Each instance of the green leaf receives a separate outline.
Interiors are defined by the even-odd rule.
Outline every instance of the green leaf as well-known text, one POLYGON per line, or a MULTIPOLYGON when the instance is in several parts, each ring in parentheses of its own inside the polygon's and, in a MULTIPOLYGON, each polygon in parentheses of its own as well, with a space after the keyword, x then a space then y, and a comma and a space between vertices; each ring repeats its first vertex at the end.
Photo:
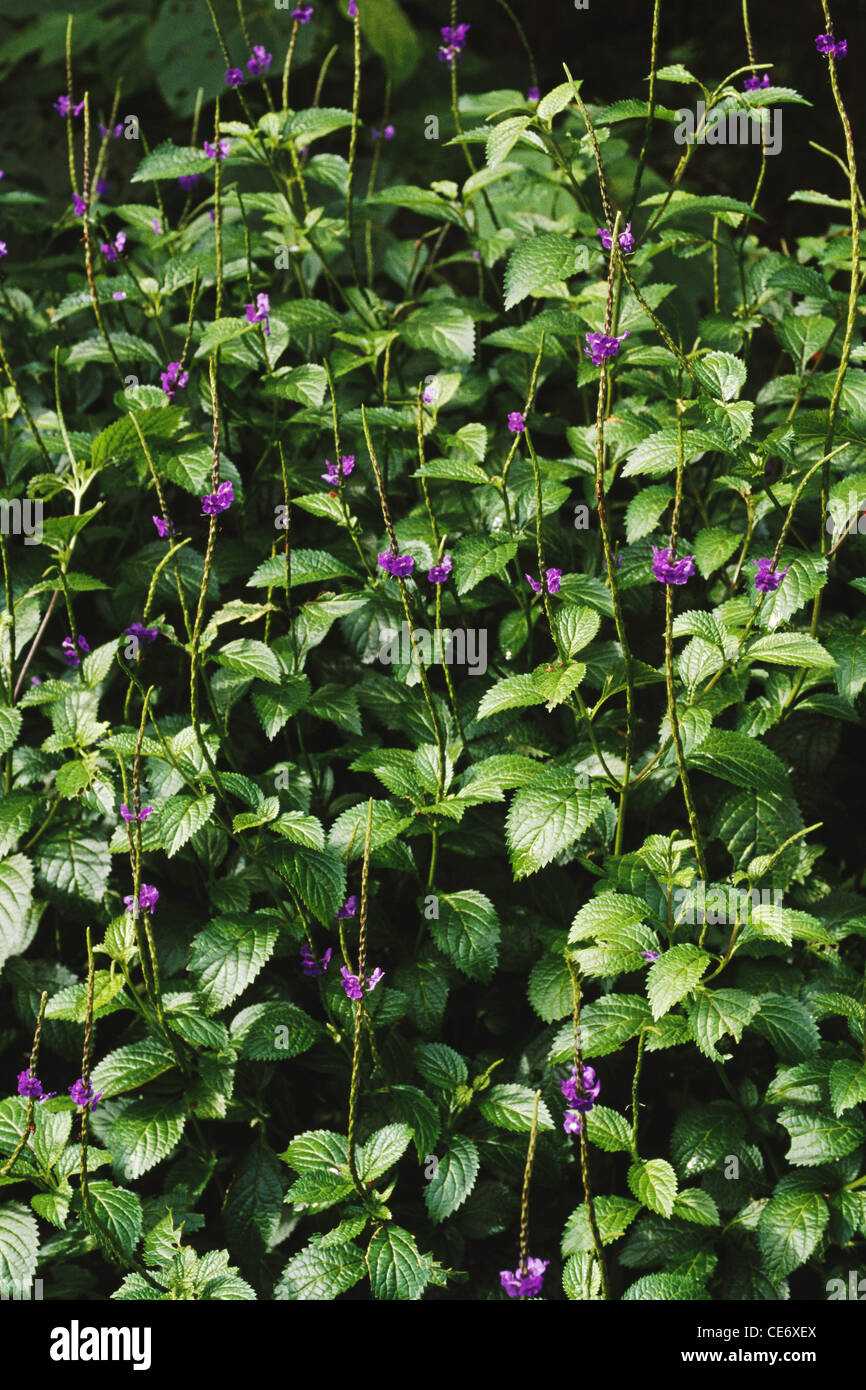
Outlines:
POLYGON ((172 796, 159 810, 154 828, 169 858, 173 857, 210 818, 215 807, 215 797, 210 793, 200 798, 194 799, 188 796, 172 796))
POLYGON ((574 273, 576 244, 566 235, 550 232, 535 236, 521 243, 511 255, 505 273, 504 283, 506 312, 528 297, 562 297, 567 288, 563 283, 574 273))
POLYGON ((794 1166, 816 1166, 850 1154, 860 1147, 866 1138, 866 1121, 858 1116, 846 1121, 814 1108, 806 1110, 784 1110, 778 1116, 778 1123, 788 1130, 791 1142, 785 1158, 794 1166))
POLYGON ((493 167, 505 159, 530 123, 531 118, 527 116, 510 117, 499 123, 491 129, 486 142, 486 166, 493 167))
POLYGON ((660 518, 673 498, 675 492, 666 484, 656 484, 643 487, 629 503, 626 512, 626 523, 627 541, 630 545, 650 534, 655 530, 660 518))
POLYGON ((809 1012, 799 1000, 782 994, 768 993, 760 996, 760 1007, 751 1024, 752 1028, 770 1041, 778 1054, 785 1059, 797 1060, 806 1059, 819 1051, 821 1040, 817 1027, 809 1012))
POLYGON ((252 703, 267 738, 272 741, 293 715, 305 705, 310 696, 311 688, 309 678, 305 675, 292 675, 282 679, 278 688, 252 692, 252 703))
POLYGON ((370 1275, 371 1289, 374 1299, 409 1301, 418 1301, 430 1279, 432 1264, 430 1256, 421 1256, 413 1236, 401 1227, 390 1222, 376 1230, 367 1251, 367 1263, 370 1275))
POLYGON ((0 754, 4 754, 13 746, 20 730, 23 718, 21 710, 13 708, 0 707, 0 754))
POLYGON ((277 928, 273 920, 265 917, 239 913, 234 920, 218 917, 194 937, 188 968, 197 978, 196 985, 204 1003, 206 1013, 211 1014, 222 1008, 242 993, 259 973, 271 955, 277 939, 277 928))
MULTIPOLYGON (((94 974, 93 1013, 94 1020, 130 1005, 118 997, 125 987, 122 975, 98 969, 94 974)), ((87 984, 67 986, 51 997, 46 1008, 46 1018, 60 1019, 80 1023, 85 1021, 87 1013, 87 984)))
POLYGON ((454 571, 458 594, 462 596, 469 592, 485 579, 501 572, 517 554, 517 545, 515 541, 496 542, 488 538, 475 536, 464 538, 454 550, 454 571))
POLYGON ((33 1215, 20 1203, 11 1202, 0 1205, 0 1289, 7 1300, 11 1296, 21 1298, 32 1298, 32 1282, 35 1275, 38 1261, 39 1241, 38 1225, 33 1215))
MULTIPOLYGON (((582 1052, 585 1059, 604 1056, 618 1050, 621 1044, 637 1034, 652 1021, 648 1002, 639 996, 612 994, 584 1007, 581 1012, 581 1028, 582 1052)), ((573 1049, 572 1025, 566 1025, 551 1047, 550 1060, 555 1063, 570 1060, 573 1049)))
POLYGON ((718 1208, 712 1197, 700 1188, 689 1188, 679 1192, 674 1203, 673 1216, 703 1226, 716 1226, 720 1224, 720 1218, 718 1208))
POLYGON ((300 1174, 310 1173, 322 1168, 327 1168, 347 1164, 348 1147, 346 1137, 333 1131, 316 1130, 304 1132, 293 1139, 285 1152, 279 1156, 300 1174))
POLYGON ((727 562, 742 542, 742 534, 723 528, 715 527, 700 530, 696 535, 693 547, 698 570, 705 579, 727 562))
POLYGON ((179 1099, 165 1098, 158 1100, 144 1099, 132 1102, 112 1124, 109 1141, 116 1169, 122 1178, 133 1181, 169 1155, 179 1142, 186 1123, 186 1105, 179 1099))
POLYGON ((546 698, 536 686, 530 674, 516 674, 500 680, 483 695, 478 708, 477 717, 479 721, 507 709, 543 704, 546 698))
POLYGON ((743 1029, 751 1020, 760 1007, 760 1000, 742 990, 726 989, 707 990, 702 988, 698 991, 689 1013, 690 1032, 701 1052, 711 1060, 717 1062, 725 1060, 724 1056, 715 1049, 723 1035, 730 1034, 736 1042, 740 1043, 743 1029))
POLYGON ((141 1202, 136 1194, 126 1189, 117 1187, 108 1180, 90 1180, 88 1184, 88 1198, 82 1212, 85 1227, 103 1244, 106 1232, 113 1245, 127 1256, 131 1255, 138 1243, 142 1232, 143 1218, 141 1202))
POLYGON ((280 1301, 293 1301, 306 1300, 331 1301, 357 1284, 367 1273, 363 1252, 350 1243, 323 1247, 319 1245, 308 1246, 288 1262, 274 1288, 274 1299, 280 1301))
POLYGON ((829 1080, 831 1101, 834 1113, 837 1117, 853 1105, 866 1101, 866 1064, 843 1057, 833 1063, 829 1080))
POLYGON ((260 1140, 241 1159, 223 1205, 222 1216, 229 1247, 241 1257, 254 1260, 261 1259, 269 1247, 279 1225, 283 1203, 282 1173, 276 1156, 266 1143, 260 1140))
POLYGON ((615 892, 604 892, 589 900, 578 912, 573 921, 568 941, 575 942, 597 933, 603 935, 612 929, 633 927, 644 922, 653 915, 648 904, 640 898, 615 892))
POLYGON ((506 822, 506 835, 515 879, 523 878, 541 869, 560 853, 572 845, 604 811, 608 799, 598 784, 591 782, 588 788, 576 788, 573 780, 555 769, 541 776, 528 786, 518 790, 513 797, 506 822))
POLYGON ((532 683, 542 696, 545 702, 545 709, 550 712, 565 701, 580 684, 586 673, 585 664, 572 662, 565 665, 558 663, 547 663, 535 669, 532 674, 532 683))
POLYGON ((421 58, 421 45, 416 32, 396 0, 369 0, 359 11, 360 29, 371 47, 382 59, 391 82, 396 90, 411 77, 421 58))
POLYGON ((456 1134, 438 1164, 437 1171, 427 1185, 425 1192, 425 1203, 429 1215, 435 1224, 443 1221, 461 1206, 473 1190, 479 1167, 479 1156, 475 1144, 464 1135, 456 1134))
POLYGON ((749 644, 742 656, 742 660, 757 661, 771 664, 800 666, 823 670, 833 669, 836 665, 836 659, 812 637, 799 633, 777 633, 761 637, 749 644))
POLYGON ((90 1079, 94 1092, 102 1091, 106 1098, 137 1088, 178 1064, 172 1051, 161 1041, 154 1037, 114 1050, 93 1069, 90 1079))
POLYGON ((701 1282, 685 1275, 663 1272, 644 1275, 626 1289, 622 1295, 622 1301, 654 1301, 658 1302, 706 1300, 707 1295, 701 1282))
POLYGON ((465 1061, 456 1051, 445 1044, 437 1043, 419 1045, 414 1052, 417 1069, 424 1079, 444 1090, 451 1091, 466 1083, 468 1076, 468 1071, 465 1061))
POLYGON ((779 756, 752 737, 734 731, 711 729, 698 748, 692 750, 688 757, 689 765, 732 783, 740 789, 749 788, 760 791, 768 790, 783 795, 790 789, 787 771, 779 756))
POLYGON ((277 1061, 290 1059, 308 1050, 317 1040, 321 1033, 321 1025, 311 1018, 301 1009, 290 1002, 274 1000, 253 1005, 240 1011, 231 1022, 231 1039, 240 1045, 240 1056, 255 1061, 277 1061))
POLYGON ((135 173, 131 175, 131 182, 150 182, 165 179, 174 180, 183 175, 201 174, 213 169, 214 162, 201 149, 174 146, 171 141, 165 141, 142 159, 135 173))
POLYGON ((678 1187, 676 1173, 669 1163, 661 1159, 652 1159, 633 1163, 630 1167, 627 1177, 629 1187, 637 1199, 650 1209, 666 1217, 671 1217, 678 1187))
POLYGON ((443 364, 472 362, 475 354, 475 321, 467 311, 455 305, 440 301, 435 307, 427 307, 415 310, 403 324, 402 335, 410 347, 418 351, 426 350, 436 355, 443 364))
POLYGON ((586 1135, 590 1141, 606 1152, 630 1152, 632 1141, 631 1127, 624 1117, 617 1112, 605 1106, 595 1104, 585 1117, 586 1135))
POLYGON ((399 1123, 388 1125, 374 1133, 359 1150, 357 1161, 358 1173, 365 1182, 372 1182, 384 1175, 401 1157, 412 1140, 413 1134, 409 1124, 399 1123))
MULTIPOLYGON (((492 1087, 478 1104, 481 1112, 490 1123, 513 1132, 530 1132, 532 1124, 535 1094, 529 1087, 514 1084, 505 1084, 492 1087)), ((538 1111, 538 1131, 554 1129, 552 1118, 545 1102, 539 1098, 538 1111)))
POLYGON ((0 863, 0 970, 9 957, 24 952, 32 937, 34 924, 28 919, 32 900, 33 874, 33 864, 23 854, 15 854, 0 863))
POLYGON ((319 851, 302 844, 279 843, 268 848, 267 858, 322 925, 331 928, 336 911, 346 898, 346 868, 342 856, 330 845, 319 851))
POLYGON ((694 368, 696 377, 712 395, 724 401, 735 400, 746 381, 746 368, 743 362, 728 352, 711 351, 694 358, 694 368))
POLYGON ((283 679, 281 667, 275 655, 265 643, 252 639, 238 639, 221 648, 215 655, 220 664, 245 676, 259 678, 274 684, 279 684, 283 679))
POLYGON ((758 1223, 758 1239, 764 1266, 769 1277, 773 1280, 783 1279, 807 1261, 819 1243, 829 1220, 830 1213, 827 1203, 820 1193, 783 1192, 773 1196, 762 1210, 758 1223))
POLYGON ((647 991, 654 1020, 661 1018, 678 1002, 691 992, 711 964, 710 956, 693 944, 685 942, 675 946, 663 953, 651 967, 647 976, 647 991))
MULTIPOLYGON (((598 1196, 594 1202, 595 1214, 602 1245, 607 1245, 622 1236, 641 1209, 639 1203, 621 1196, 598 1196)), ((562 1255, 567 1256, 594 1250, 594 1237, 585 1202, 575 1210, 567 1221, 562 1240, 562 1255)))
POLYGON ((57 897, 62 903, 66 899, 82 899, 90 903, 102 903, 111 867, 106 840, 68 828, 48 833, 40 842, 37 856, 40 878, 52 896, 57 897))
POLYGON ((745 1122, 741 1111, 726 1100, 688 1109, 676 1121, 672 1137, 671 1148, 675 1163, 685 1178, 722 1166, 720 1161, 729 1155, 736 1155, 745 1138, 745 1122))
POLYGON ((430 930, 436 944, 468 978, 485 982, 491 978, 498 961, 498 945, 500 938, 500 925, 494 906, 486 896, 474 890, 463 891, 439 895, 439 918, 430 921, 430 930))
POLYGON ((560 955, 545 955, 537 962, 530 973, 527 992, 531 1006, 543 1021, 549 1023, 571 1015, 573 1007, 572 985, 565 959, 560 955))

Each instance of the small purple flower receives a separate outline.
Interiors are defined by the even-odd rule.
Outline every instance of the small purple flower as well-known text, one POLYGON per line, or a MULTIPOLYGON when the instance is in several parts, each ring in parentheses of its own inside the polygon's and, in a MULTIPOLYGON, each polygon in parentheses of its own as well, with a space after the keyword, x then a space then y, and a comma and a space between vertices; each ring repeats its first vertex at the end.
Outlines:
POLYGON ((159 630, 156 628, 145 628, 141 622, 137 621, 124 629, 126 633, 137 638, 141 641, 146 641, 151 644, 159 635, 159 630))
POLYGON ((128 823, 136 820, 143 822, 154 812, 154 807, 143 807, 136 818, 135 812, 129 810, 125 803, 121 803, 120 813, 123 820, 128 823))
MULTIPOLYGON (((159 897, 158 891, 154 886, 143 884, 141 887, 139 897, 139 903, 142 909, 149 911, 151 915, 159 897)), ((132 894, 123 898, 124 903, 131 915, 133 915, 133 904, 134 900, 132 894)))
POLYGON ((695 574, 695 557, 690 555, 673 562, 670 549, 659 549, 652 546, 653 555, 652 568, 654 577, 661 583, 682 586, 695 574))
POLYGON ((230 142, 226 137, 219 140, 219 152, 215 145, 209 141, 205 141, 203 147, 206 156, 211 159, 215 159, 224 160, 230 152, 231 147, 230 142))
POLYGON ((530 103, 537 103, 540 99, 540 91, 537 86, 533 86, 528 89, 526 100, 530 103))
POLYGON ((773 569, 773 560, 769 557, 764 557, 756 561, 750 562, 758 566, 754 582, 755 588, 764 593, 773 592, 777 590, 790 567, 777 571, 773 569))
MULTIPOLYGON (((561 583, 562 573, 561 569, 551 568, 546 569, 545 584, 546 591, 550 594, 555 594, 559 592, 561 583)), ((542 583, 533 579, 529 574, 525 574, 525 577, 530 586, 537 595, 542 592, 542 583)))
POLYGON ((353 18, 358 15, 358 8, 356 0, 349 0, 347 12, 347 17, 353 18))
POLYGON ((296 9, 291 12, 291 18, 298 23, 303 24, 309 23, 314 12, 314 8, 311 4, 310 6, 302 6, 296 9))
POLYGON ((564 1113, 563 1126, 564 1132, 570 1134, 579 1134, 583 1132, 584 1124, 581 1114, 575 1110, 568 1110, 564 1113))
POLYGON ((31 687, 34 688, 42 684, 42 680, 38 675, 34 675, 31 679, 31 687))
POLYGON ((254 45, 252 51, 252 55, 247 64, 248 70, 254 75, 264 75, 268 70, 272 61, 272 54, 268 53, 263 45, 254 45))
POLYGON ((391 552, 382 552, 378 554, 378 565, 394 577, 405 578, 411 576, 414 566, 414 558, 408 554, 400 556, 395 555, 391 552))
POLYGON ((384 976, 384 972, 377 966, 368 977, 359 976, 351 973, 345 965, 341 967, 342 985, 348 998, 358 1002, 362 997, 362 989, 370 992, 375 988, 384 976))
POLYGON ((318 977, 326 972, 332 954, 332 947, 326 950, 322 958, 317 961, 309 946, 305 944, 300 947, 303 975, 310 977, 318 977))
POLYGON ((519 411, 514 411, 509 413, 507 423, 509 431, 518 434, 525 432, 525 420, 523 414, 519 411))
POLYGON ((389 140, 393 139, 396 132, 395 125, 388 123, 381 132, 374 128, 371 128, 371 136, 375 142, 382 138, 389 140))
POLYGON ((110 127, 103 125, 102 122, 98 122, 98 127, 101 138, 105 139, 113 135, 113 138, 119 138, 123 133, 123 123, 118 123, 114 128, 113 133, 110 127))
MULTIPOLYGON (((634 250, 635 239, 631 231, 631 224, 629 220, 624 231, 618 234, 618 242, 621 249, 628 254, 634 250)), ((604 250, 610 251, 612 244, 612 232, 606 228, 596 228, 604 250)))
POLYGON ((55 110, 62 116, 66 116, 70 108, 70 99, 68 95, 60 95, 52 105, 55 110))
POLYGON ((7 246, 4 241, 0 241, 0 258, 6 257, 7 253, 7 246))
POLYGON ((769 73, 764 73, 762 80, 755 76, 744 79, 744 90, 754 90, 770 87, 770 78, 769 73))
POLYGON ((93 1112, 104 1094, 104 1090, 94 1095, 91 1084, 80 1077, 68 1090, 75 1104, 93 1112))
POLYGON ((126 299, 127 295, 125 291, 115 291, 112 295, 112 300, 118 301, 126 299))
POLYGON ((97 180, 96 188, 97 196, 107 197, 112 189, 110 183, 102 179, 97 180))
MULTIPOLYGON (((617 554, 616 559, 616 568, 618 569, 622 568, 622 556, 617 554)), ((606 570, 608 568, 607 559, 608 558, 604 557, 603 562, 603 566, 606 570)))
POLYGON ((225 79, 226 84, 231 87, 237 87, 243 84, 245 76, 242 70, 238 68, 233 67, 226 70, 225 79))
POLYGON ((640 953, 648 963, 652 964, 659 959, 660 952, 654 950, 642 950, 640 953))
POLYGON ((569 1109, 582 1113, 591 1110, 601 1090, 601 1084, 593 1067, 585 1064, 582 1068, 582 1089, 578 1084, 577 1068, 572 1067, 572 1072, 570 1077, 560 1082, 560 1087, 563 1095, 569 1103, 569 1109))
POLYGON ((270 336, 269 317, 270 307, 269 296, 265 293, 259 293, 256 298, 256 303, 245 305, 247 321, 252 324, 259 322, 263 323, 266 336, 270 336))
MULTIPOLYGON (((69 667, 78 666, 80 663, 80 658, 77 653, 75 645, 71 636, 62 640, 61 645, 63 649, 64 659, 69 667)), ((90 652, 89 644, 83 636, 79 635, 77 642, 78 649, 86 653, 90 652)))
POLYGON ((87 211, 87 203, 85 199, 76 193, 73 196, 73 208, 74 214, 78 217, 83 217, 87 211))
POLYGON ((541 1291, 544 1273, 550 1262, 530 1257, 526 1262, 524 1267, 519 1268, 515 1271, 500 1271, 500 1284, 510 1298, 514 1298, 523 1296, 530 1298, 537 1296, 541 1291))
POLYGON ((326 473, 320 475, 322 479, 334 487, 339 483, 340 470, 343 476, 348 476, 353 471, 355 460, 354 456, 342 456, 341 461, 341 467, 339 471, 337 464, 325 459, 326 473))
POLYGON ((127 237, 126 231, 120 231, 117 235, 113 243, 103 243, 100 248, 103 255, 110 261, 115 261, 125 248, 127 237))
POLYGON ((444 42, 439 51, 439 60, 446 62, 453 67, 454 63, 460 60, 466 41, 466 37, 471 26, 470 24, 459 24, 453 27, 449 26, 442 27, 440 32, 444 42))
POLYGON ((155 235, 161 235, 161 228, 160 223, 158 218, 154 218, 152 224, 152 229, 155 235))
POLYGON ((816 36, 815 42, 818 52, 829 57, 841 58, 846 56, 847 52, 847 40, 835 41, 831 35, 827 34, 816 36))
POLYGON ((152 520, 156 528, 158 534, 160 538, 167 538, 171 529, 171 521, 152 515, 152 520))
POLYGON ((185 387, 189 379, 189 373, 181 369, 181 362, 170 362, 166 370, 160 376, 162 388, 169 398, 173 399, 175 392, 185 387))
POLYGON ((356 895, 351 895, 346 901, 344 905, 334 914, 336 919, 349 919, 355 917, 357 910, 357 899, 356 895))
POLYGON ((188 190, 192 188, 198 180, 200 176, 196 173, 192 174, 178 176, 178 183, 184 190, 188 190))
POLYGON ((428 572, 428 581, 434 584, 440 584, 446 581, 452 572, 453 566, 452 557, 449 555, 444 555, 441 563, 433 566, 428 572))
POLYGON ((52 1097, 58 1093, 44 1093, 41 1081, 27 1069, 18 1074, 17 1087, 18 1094, 28 1099, 37 1099, 41 1102, 52 1097))
POLYGON ((584 350, 585 355, 590 355, 594 365, 601 366, 604 359, 613 357, 618 353, 621 342, 630 334, 630 329, 617 337, 609 337, 599 332, 591 333, 587 332, 585 336, 587 345, 584 350))
POLYGON ((226 479, 219 487, 215 493, 205 495, 202 499, 202 511, 204 515, 214 516, 228 509, 235 499, 232 482, 226 479))

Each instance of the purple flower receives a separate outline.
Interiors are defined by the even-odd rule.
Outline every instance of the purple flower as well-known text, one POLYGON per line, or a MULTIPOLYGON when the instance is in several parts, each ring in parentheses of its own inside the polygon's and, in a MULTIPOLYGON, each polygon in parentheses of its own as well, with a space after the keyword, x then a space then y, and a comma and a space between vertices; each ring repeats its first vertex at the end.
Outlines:
POLYGON ((755 76, 744 79, 744 90, 753 90, 770 87, 770 78, 769 73, 764 73, 762 80, 755 76))
MULTIPOLYGON (((142 909, 147 909, 153 916, 153 910, 159 897, 158 891, 154 886, 143 884, 141 887, 139 897, 139 903, 142 909)), ((128 894, 123 900, 129 912, 133 915, 133 896, 128 894)))
MULTIPOLYGON (((340 472, 336 463, 332 463, 326 459, 326 473, 321 475, 321 478, 333 486, 336 486, 339 480, 340 472)), ((348 476, 353 470, 355 461, 354 456, 342 456, 341 461, 341 471, 343 476, 348 476)))
POLYGON ((120 813, 123 820, 128 823, 137 820, 141 822, 145 821, 148 817, 154 811, 153 807, 143 807, 136 818, 135 812, 129 810, 125 803, 120 806, 120 813))
POLYGON ((128 627, 124 629, 126 633, 137 638, 141 641, 153 642, 159 635, 159 630, 156 628, 145 628, 141 622, 136 621, 128 627))
POLYGON ((58 1093, 44 1093, 40 1080, 27 1069, 18 1074, 17 1087, 18 1094, 28 1099, 37 1099, 41 1102, 52 1097, 58 1093))
POLYGON ((352 974, 345 965, 341 967, 342 985, 348 998, 357 1001, 362 998, 362 989, 371 992, 378 984, 384 976, 384 972, 377 966, 368 977, 359 976, 352 974))
POLYGON ((357 899, 356 895, 351 895, 343 906, 334 914, 336 919, 347 919, 352 918, 356 915, 357 909, 357 899))
POLYGON ((410 555, 397 556, 390 552, 379 552, 378 557, 379 566, 395 577, 405 578, 411 576, 414 566, 414 558, 410 555))
POLYGON ((449 26, 442 27, 440 32, 444 42, 439 51, 439 60, 447 62, 453 67, 455 61, 459 61, 466 42, 466 37, 471 26, 470 24, 459 24, 453 27, 449 26))
POLYGON ((829 57, 841 58, 846 56, 847 52, 847 40, 835 41, 831 35, 827 34, 816 36, 815 41, 818 52, 829 57))
POLYGON ((310 947, 305 944, 300 947, 303 975, 310 977, 318 977, 325 973, 332 954, 332 948, 328 948, 322 957, 317 961, 310 947))
MULTIPOLYGON (((561 583, 562 573, 561 569, 551 568, 546 569, 546 577, 545 587, 547 592, 551 594, 555 594, 559 592, 561 583)), ((534 580, 529 574, 525 574, 525 577, 530 586, 536 594, 542 593, 542 586, 541 582, 534 580)))
POLYGON ((198 173, 183 175, 178 177, 178 183, 183 189, 188 190, 193 187, 200 177, 198 173))
POLYGON ((7 256, 7 247, 6 242, 0 241, 0 258, 7 256))
POLYGON ((264 75, 268 70, 272 61, 272 54, 268 53, 263 45, 254 45, 252 51, 252 56, 247 62, 247 68, 254 75, 264 75))
MULTIPOLYGON (((617 554, 616 559, 616 568, 619 569, 622 567, 622 556, 617 554)), ((607 563, 607 559, 605 556, 603 560, 603 565, 606 570, 608 566, 607 563)))
POLYGON ((513 1272, 504 1270, 500 1274, 500 1282, 502 1287, 511 1298, 524 1296, 530 1298, 537 1296, 541 1291, 544 1273, 550 1261, 531 1258, 526 1261, 525 1266, 513 1272))
POLYGON ((181 389, 186 385, 189 379, 189 373, 181 369, 181 362, 170 362, 166 370, 162 372, 160 378, 163 391, 168 395, 169 399, 173 399, 176 390, 181 389))
POLYGON ((540 99, 540 90, 536 85, 529 88, 527 95, 527 102, 532 103, 537 103, 540 99))
POLYGON ((225 80, 226 84, 232 87, 237 87, 243 84, 245 77, 243 71, 238 68, 227 68, 225 76, 225 80))
POLYGON ((518 411, 509 412, 507 423, 509 431, 517 434, 525 432, 525 422, 523 414, 518 411))
POLYGON ((162 538, 167 538, 172 527, 171 521, 156 516, 152 516, 152 520, 156 528, 158 535, 162 538))
MULTIPOLYGON (((624 231, 618 234, 618 242, 621 249, 628 254, 634 250, 635 239, 631 231, 631 224, 629 220, 624 231)), ((612 233, 607 228, 596 228, 604 249, 610 252, 612 244, 612 233)))
POLYGON ((640 954, 651 964, 659 959, 659 952, 655 950, 643 950, 640 954))
POLYGON ((97 180, 96 188, 97 196, 107 197, 110 192, 111 187, 110 183, 102 179, 97 180))
POLYGON ((659 549, 652 546, 653 556, 652 569, 654 577, 661 583, 682 586, 695 574, 695 556, 687 556, 677 561, 673 561, 670 549, 659 549))
POLYGON ((228 509, 235 499, 231 481, 225 480, 219 487, 215 493, 205 495, 202 499, 202 511, 204 515, 214 516, 228 509))
POLYGON ((441 563, 433 566, 428 572, 428 581, 434 584, 440 584, 446 581, 451 574, 453 566, 452 557, 449 555, 445 555, 441 563))
POLYGON ((587 345, 584 350, 585 354, 590 356, 594 365, 600 366, 605 358, 611 358, 618 353, 621 342, 630 334, 630 329, 617 337, 610 337, 598 332, 585 334, 587 345))
POLYGON ((265 293, 259 293, 256 298, 256 303, 245 305, 247 321, 252 324, 259 322, 263 323, 266 335, 270 337, 269 318, 270 305, 269 296, 265 293))
POLYGON ((391 124, 387 124, 381 132, 375 128, 371 128, 371 137, 375 142, 384 137, 387 140, 392 139, 396 132, 395 127, 391 124))
POLYGON ((772 558, 764 557, 756 561, 750 562, 757 565, 757 570, 754 582, 755 588, 764 593, 773 592, 778 589, 790 566, 780 571, 773 570, 772 558))
POLYGON ((213 142, 205 141, 203 147, 206 156, 211 159, 215 159, 224 160, 230 152, 231 145, 229 140, 222 137, 219 141, 219 152, 213 142))
POLYGON ((94 1095, 90 1083, 81 1078, 68 1088, 69 1093, 76 1105, 81 1106, 86 1110, 93 1111, 104 1094, 104 1090, 94 1095))
POLYGON ((563 1126, 564 1132, 570 1134, 579 1134, 583 1132, 584 1124, 581 1114, 575 1110, 568 1110, 564 1113, 563 1126))
POLYGON ((34 675, 31 679, 31 687, 36 687, 41 685, 42 681, 38 675, 34 675))
MULTIPOLYGON (((64 654, 64 659, 69 667, 80 665, 80 659, 76 651, 71 635, 63 640, 61 644, 64 654)), ((79 635, 77 641, 78 649, 86 653, 90 652, 89 644, 83 636, 79 635)))
POLYGON ((103 243, 100 248, 103 255, 110 261, 116 260, 119 254, 123 252, 127 239, 127 235, 125 231, 120 231, 117 235, 113 243, 103 243))
POLYGON ((358 15, 358 9, 356 0, 349 0, 347 12, 347 16, 353 18, 358 15))
POLYGON ((302 25, 308 23, 311 19, 315 8, 311 5, 309 6, 303 6, 296 9, 291 12, 291 18, 302 25))
POLYGON ((84 108, 84 99, 78 105, 72 106, 69 95, 60 95, 53 105, 54 109, 60 114, 65 117, 71 109, 74 116, 78 116, 84 108))
POLYGON ((76 193, 73 196, 73 210, 75 215, 79 217, 83 217, 87 210, 87 203, 85 199, 76 193))
POLYGON ((562 1094, 569 1103, 569 1109, 580 1113, 584 1113, 592 1109, 601 1089, 601 1084, 593 1067, 585 1064, 582 1068, 582 1088, 578 1084, 577 1068, 572 1067, 571 1077, 560 1082, 562 1094))
POLYGON ((115 291, 112 295, 113 300, 117 301, 124 300, 127 296, 126 291, 115 291))
POLYGON ((155 235, 161 235, 161 230, 160 224, 158 218, 154 218, 152 224, 152 229, 155 235))
POLYGON ((123 133, 123 123, 118 123, 112 132, 111 128, 104 125, 98 121, 98 127, 100 135, 104 140, 113 134, 113 138, 119 138, 123 133))

